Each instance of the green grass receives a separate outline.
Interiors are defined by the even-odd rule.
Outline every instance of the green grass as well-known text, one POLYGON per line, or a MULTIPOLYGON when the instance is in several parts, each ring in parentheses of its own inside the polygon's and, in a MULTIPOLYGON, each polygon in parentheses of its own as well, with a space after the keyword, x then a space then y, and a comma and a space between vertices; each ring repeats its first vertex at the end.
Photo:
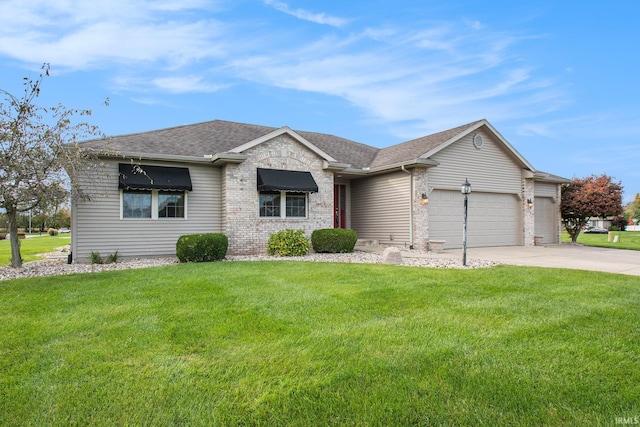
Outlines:
MULTIPOLYGON (((70 235, 63 235, 53 236, 43 233, 42 236, 28 238, 19 240, 21 247, 21 254, 24 262, 34 261, 43 258, 41 254, 55 251, 56 248, 69 245, 71 240, 70 235)), ((10 240, 0 240, 0 266, 10 266, 11 254, 10 240)))
POLYGON ((466 425, 473 426, 556 425, 614 425, 616 418, 640 416, 640 278, 627 276, 568 270, 500 266, 481 270, 444 270, 380 265, 283 262, 222 262, 92 274, 15 280, 0 283, 0 425, 145 425, 294 426, 347 425, 466 425))
MULTIPOLYGON (((623 249, 640 250, 640 232, 636 231, 632 232, 626 231, 620 232, 616 231, 612 233, 614 236, 618 235, 619 241, 615 243, 608 241, 608 234, 590 234, 580 233, 577 240, 578 243, 590 246, 623 249)), ((567 232, 563 230, 562 239, 563 242, 572 242, 567 232)))

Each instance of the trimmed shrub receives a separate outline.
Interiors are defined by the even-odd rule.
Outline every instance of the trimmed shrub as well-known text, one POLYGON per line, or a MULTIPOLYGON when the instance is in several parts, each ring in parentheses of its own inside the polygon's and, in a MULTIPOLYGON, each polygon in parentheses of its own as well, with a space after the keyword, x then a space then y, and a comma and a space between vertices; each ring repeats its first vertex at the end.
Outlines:
POLYGON ((51 228, 48 229, 48 234, 51 236, 55 236, 59 233, 57 229, 51 228))
POLYGON ((348 253, 353 252, 357 241, 357 234, 354 230, 337 228, 333 228, 329 229, 319 229, 312 232, 311 241, 314 251, 320 253, 348 253))
POLYGON ((228 245, 228 239, 226 235, 219 233, 203 233, 199 234, 184 235, 179 238, 176 244, 176 254, 180 262, 207 262, 221 260, 226 256, 228 245))
POLYGON ((270 255, 285 256, 303 256, 307 254, 309 250, 309 240, 306 238, 302 229, 297 230, 285 229, 271 235, 268 241, 267 248, 267 253, 270 255))

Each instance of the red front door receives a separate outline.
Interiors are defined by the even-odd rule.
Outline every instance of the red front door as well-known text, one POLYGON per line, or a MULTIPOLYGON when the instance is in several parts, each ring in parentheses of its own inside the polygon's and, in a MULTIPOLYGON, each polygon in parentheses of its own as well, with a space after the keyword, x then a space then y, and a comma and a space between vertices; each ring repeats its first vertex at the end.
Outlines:
POLYGON ((346 185, 335 184, 334 187, 334 228, 346 228, 346 185))

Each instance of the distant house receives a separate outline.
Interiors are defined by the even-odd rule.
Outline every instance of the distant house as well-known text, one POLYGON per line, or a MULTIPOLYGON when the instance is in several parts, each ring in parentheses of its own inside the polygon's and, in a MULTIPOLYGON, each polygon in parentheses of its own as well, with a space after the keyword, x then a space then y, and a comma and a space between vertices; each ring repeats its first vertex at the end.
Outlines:
POLYGON ((613 222, 613 217, 610 216, 605 218, 601 218, 593 217, 589 218, 587 226, 592 227, 596 227, 603 228, 608 230, 611 226, 613 222))
POLYGON ((91 252, 111 253, 117 250, 121 257, 175 255, 175 244, 179 236, 192 233, 221 232, 229 237, 229 254, 264 254, 269 235, 281 229, 304 229, 308 236, 315 229, 337 227, 354 229, 361 240, 406 248, 425 249, 430 240, 445 240, 445 248, 459 248, 462 244, 463 203, 460 187, 467 178, 472 186, 469 202, 468 247, 533 245, 535 240, 544 243, 558 243, 560 239, 560 186, 566 179, 538 171, 484 119, 475 122, 382 149, 326 134, 216 120, 208 122, 83 142, 84 148, 117 150, 118 156, 104 156, 98 179, 87 174, 78 182, 94 195, 91 201, 76 202, 72 208, 72 253, 75 260, 86 260, 91 252))

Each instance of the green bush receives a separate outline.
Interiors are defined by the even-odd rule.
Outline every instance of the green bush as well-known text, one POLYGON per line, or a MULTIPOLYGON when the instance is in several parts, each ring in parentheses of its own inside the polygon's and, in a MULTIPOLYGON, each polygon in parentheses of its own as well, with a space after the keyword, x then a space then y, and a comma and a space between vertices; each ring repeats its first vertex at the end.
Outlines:
POLYGON ((614 217, 612 221, 612 226, 618 227, 617 228, 617 230, 609 230, 612 231, 625 231, 628 224, 628 218, 626 218, 622 215, 617 215, 619 216, 614 217))
POLYGON ((119 257, 118 251, 117 250, 113 253, 108 255, 105 261, 105 263, 109 264, 112 263, 116 263, 119 257))
POLYGON ((90 256, 89 256, 91 264, 103 264, 104 262, 103 258, 102 257, 99 252, 95 251, 91 251, 90 256))
POLYGON ((119 257, 117 249, 114 253, 110 254, 104 259, 99 252, 95 251, 92 251, 89 256, 89 257, 91 264, 107 264, 116 263, 119 257))
POLYGON ((55 236, 59 233, 57 229, 51 228, 48 229, 48 234, 51 236, 55 236))
POLYGON ((320 253, 346 253, 353 252, 357 241, 357 235, 355 231, 350 229, 330 228, 332 229, 319 229, 312 232, 311 241, 314 251, 320 253))
POLYGON ((285 229, 271 235, 268 241, 267 248, 267 253, 270 255, 285 256, 302 256, 307 254, 309 250, 309 240, 304 236, 304 231, 300 229, 298 230, 285 229))
POLYGON ((205 233, 199 234, 184 235, 179 238, 176 244, 176 254, 180 262, 207 262, 225 259, 228 247, 228 239, 226 235, 219 233, 205 233))

